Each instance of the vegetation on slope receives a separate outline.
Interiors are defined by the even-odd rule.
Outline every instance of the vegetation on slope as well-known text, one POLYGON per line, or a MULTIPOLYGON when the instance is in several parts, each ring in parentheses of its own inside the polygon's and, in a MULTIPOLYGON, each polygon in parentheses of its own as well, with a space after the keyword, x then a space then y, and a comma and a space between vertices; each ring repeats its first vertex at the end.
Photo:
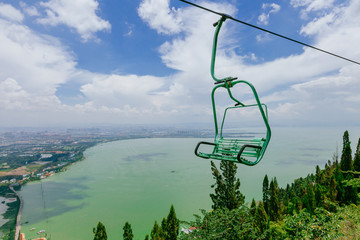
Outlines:
MULTIPOLYGON (((336 154, 334 154, 333 161, 329 161, 322 170, 316 165, 316 174, 310 174, 305 178, 296 179, 291 185, 287 185, 285 189, 279 188, 275 177, 269 182, 268 176, 264 176, 263 187, 263 199, 257 203, 253 200, 250 208, 242 204, 239 208, 229 209, 230 203, 224 204, 220 207, 216 207, 213 196, 213 211, 207 212, 203 210, 201 216, 196 216, 196 220, 189 224, 196 229, 188 234, 182 233, 178 238, 183 239, 311 239, 360 239, 360 210, 358 206, 359 200, 358 192, 360 185, 360 162, 359 158, 360 152, 360 138, 353 159, 348 132, 346 131, 343 138, 343 148, 340 163, 336 154)), ((213 175, 217 183, 214 185, 220 185, 228 180, 223 170, 223 180, 216 177, 217 173, 212 164, 213 175)), ((225 191, 226 195, 220 196, 230 200, 232 196, 236 194, 238 188, 231 191, 225 191)), ((216 190, 214 194, 225 194, 216 190)), ((234 184, 239 180, 231 179, 234 184)))

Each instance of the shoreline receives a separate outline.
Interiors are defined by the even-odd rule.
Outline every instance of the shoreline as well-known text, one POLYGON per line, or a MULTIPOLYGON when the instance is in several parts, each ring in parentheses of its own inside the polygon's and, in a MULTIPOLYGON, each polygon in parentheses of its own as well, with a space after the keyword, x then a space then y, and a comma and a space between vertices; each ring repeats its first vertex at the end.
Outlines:
POLYGON ((22 198, 19 193, 14 190, 13 186, 8 187, 15 193, 20 202, 20 203, 16 220, 15 233, 15 235, 14 240, 18 240, 20 235, 21 229, 21 217, 23 206, 23 202, 22 198))
MULTIPOLYGON (((17 211, 16 222, 13 226, 12 224, 11 230, 14 226, 15 229, 15 233, 14 240, 18 240, 20 236, 21 230, 21 216, 24 202, 20 194, 13 188, 12 184, 8 184, 8 188, 16 195, 20 202, 19 207, 15 210, 17 211)), ((84 157, 84 152, 90 148, 98 145, 99 144, 104 143, 102 142, 98 142, 93 145, 88 147, 82 151, 81 150, 81 155, 83 155, 79 159, 63 166, 57 173, 59 173, 65 171, 76 163, 80 161, 82 161, 86 159, 85 155, 84 157)), ((19 184, 21 188, 20 189, 27 184, 33 182, 38 181, 42 181, 43 179, 39 178, 41 179, 30 180, 19 184)), ((113 141, 117 141, 119 140, 115 140, 113 141)), ((50 177, 53 175, 49 176, 50 177)), ((9 210, 8 208, 7 211, 9 210)))

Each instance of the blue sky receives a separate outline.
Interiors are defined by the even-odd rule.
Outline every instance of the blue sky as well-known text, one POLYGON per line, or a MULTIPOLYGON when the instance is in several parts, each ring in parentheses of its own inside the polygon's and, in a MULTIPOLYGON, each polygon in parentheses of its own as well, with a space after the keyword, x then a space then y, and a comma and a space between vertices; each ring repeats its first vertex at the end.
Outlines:
MULTIPOLYGON (((213 86, 209 70, 213 30, 212 23, 218 20, 218 16, 195 8, 177 0, 110 0, 106 1, 88 0, 43 0, 19 1, 0 1, 0 125, 5 126, 93 126, 111 124, 148 124, 199 123, 212 122, 210 92, 213 86)), ((232 21, 226 21, 220 34, 216 72, 221 78, 230 75, 247 80, 256 86, 262 102, 268 104, 270 123, 277 126, 310 125, 359 125, 360 113, 360 66, 347 62, 264 33, 232 21)), ((228 13, 238 19, 242 20, 355 60, 360 62, 360 2, 356 0, 277 0, 271 1, 230 0, 226 1, 193 1, 217 11, 228 13)), ((251 95, 240 89, 235 91, 246 102, 251 102, 251 95)), ((224 95, 219 102, 220 111, 228 103, 224 95)), ((251 112, 247 112, 242 116, 249 120, 257 117, 251 112)))

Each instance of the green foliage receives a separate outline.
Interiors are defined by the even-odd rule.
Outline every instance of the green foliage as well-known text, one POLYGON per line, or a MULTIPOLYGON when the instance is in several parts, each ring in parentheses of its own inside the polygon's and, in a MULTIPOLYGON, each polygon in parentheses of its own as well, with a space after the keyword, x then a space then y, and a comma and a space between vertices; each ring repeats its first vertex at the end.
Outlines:
POLYGON ((315 209, 315 216, 306 211, 299 211, 301 212, 293 215, 287 215, 284 220, 285 224, 285 228, 290 239, 333 239, 339 236, 337 232, 339 226, 333 223, 337 221, 337 216, 333 213, 331 213, 323 209, 315 209))
POLYGON ((130 224, 127 222, 126 222, 123 228, 124 232, 123 235, 123 239, 126 240, 132 240, 133 238, 133 234, 131 226, 131 224, 130 224))
POLYGON ((254 226, 258 232, 259 232, 262 234, 264 233, 267 227, 268 217, 265 210, 264 205, 262 201, 260 201, 258 207, 256 208, 255 217, 254 226))
POLYGON ((339 230, 338 231, 341 236, 341 239, 352 239, 360 239, 360 224, 359 226, 360 218, 360 211, 359 207, 353 204, 352 204, 350 205, 349 205, 339 209, 339 211, 337 215, 338 220, 339 221, 333 222, 339 226, 339 230))
POLYGON ((344 203, 346 204, 350 204, 352 203, 356 204, 358 199, 357 192, 357 187, 355 187, 348 183, 353 183, 357 181, 351 181, 354 180, 354 179, 351 174, 347 174, 345 181, 342 183, 344 183, 345 191, 344 203))
POLYGON ((269 214, 270 220, 275 221, 280 220, 281 216, 280 208, 279 189, 277 181, 275 176, 275 178, 271 180, 270 184, 269 193, 269 214))
POLYGON ((304 191, 302 200, 302 204, 303 208, 307 209, 310 213, 314 213, 314 212, 316 205, 315 196, 313 188, 313 185, 310 183, 308 183, 306 187, 305 189, 304 187, 304 191))
POLYGON ((252 202, 250 208, 250 212, 251 214, 255 214, 256 210, 256 203, 254 198, 253 197, 252 202))
POLYGON ((94 236, 94 240, 107 240, 106 228, 105 227, 101 222, 99 222, 96 228, 97 229, 93 228, 93 233, 95 234, 94 236))
POLYGON ((217 168, 213 161, 211 161, 211 168, 213 176, 216 182, 211 187, 215 189, 215 193, 209 195, 213 202, 212 208, 215 210, 221 208, 226 208, 230 210, 239 208, 244 202, 245 196, 239 191, 240 185, 240 180, 236 177, 237 167, 235 163, 227 161, 221 161, 220 166, 221 173, 217 168))
POLYGON ((271 240, 279 240, 288 239, 287 236, 286 227, 285 229, 285 224, 283 221, 280 221, 276 222, 270 222, 269 227, 269 228, 265 233, 265 238, 262 239, 271 240))
POLYGON ((175 209, 173 205, 171 205, 169 213, 167 217, 162 219, 161 225, 160 227, 156 220, 155 222, 150 235, 152 240, 176 240, 179 233, 180 221, 176 216, 175 209))
POLYGON ((171 205, 169 213, 167 218, 164 223, 164 227, 162 222, 163 233, 164 231, 164 236, 166 240, 176 240, 179 233, 179 219, 177 219, 174 207, 175 206, 171 205))
POLYGON ((153 228, 151 232, 151 240, 164 240, 162 228, 158 225, 157 221, 155 221, 154 224, 153 228))
POLYGON ((360 138, 359 138, 355 154, 353 163, 353 167, 355 171, 360 172, 360 138))
POLYGON ((13 240, 15 236, 15 230, 17 216, 20 204, 20 202, 17 196, 12 192, 8 186, 0 186, 0 190, 1 194, 0 196, 16 197, 17 201, 11 202, 6 204, 8 208, 6 212, 2 214, 3 218, 8 220, 7 222, 3 224, 0 228, 0 238, 1 236, 1 232, 3 235, 1 239, 4 240, 13 240))
POLYGON ((195 215, 196 219, 195 222, 188 223, 197 229, 188 234, 181 232, 179 239, 198 239, 217 240, 221 240, 225 239, 230 240, 255 239, 261 234, 253 228, 254 217, 249 213, 249 209, 243 206, 237 209, 229 210, 225 208, 223 209, 217 209, 213 211, 209 212, 202 210, 203 217, 195 215))
POLYGON ((268 209, 269 199, 269 182, 268 177, 266 174, 263 181, 263 201, 265 210, 268 214, 269 211, 268 209))
POLYGON ((349 138, 349 134, 348 131, 346 131, 344 132, 343 141, 343 147, 340 164, 342 172, 343 171, 348 171, 352 169, 352 158, 351 154, 352 154, 349 138))

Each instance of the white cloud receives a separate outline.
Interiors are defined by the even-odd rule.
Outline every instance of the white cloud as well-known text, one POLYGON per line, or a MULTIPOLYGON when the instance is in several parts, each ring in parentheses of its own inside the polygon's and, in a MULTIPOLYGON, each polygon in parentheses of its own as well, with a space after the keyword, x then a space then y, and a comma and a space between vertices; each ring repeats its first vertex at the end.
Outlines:
POLYGON ((0 101, 0 109, 13 110, 21 111, 32 110, 43 110, 47 111, 55 106, 59 107, 61 104, 58 98, 53 95, 31 94, 27 92, 21 87, 17 81, 11 78, 9 78, 2 81, 0 81, 0 92, 1 96, 0 101))
POLYGON ((124 34, 122 35, 125 36, 129 37, 133 35, 134 24, 131 24, 127 22, 125 22, 125 25, 128 27, 128 31, 124 34))
POLYGON ((176 10, 175 8, 170 8, 169 3, 170 5, 170 0, 142 0, 138 9, 138 13, 141 18, 150 25, 151 28, 156 29, 159 33, 168 34, 173 34, 178 33, 182 30, 182 26, 181 22, 182 20, 180 16, 181 14, 180 10, 176 10))
POLYGON ((48 116, 52 116, 57 112, 62 111, 66 108, 55 95, 56 90, 59 85, 69 80, 74 73, 76 64, 72 56, 65 47, 60 44, 58 40, 49 36, 37 34, 27 27, 18 23, 0 20, 0 93, 0 104, 1 124, 17 126, 28 125, 41 125, 48 121, 56 121, 61 118, 61 114, 57 114, 56 117, 49 119, 48 116))
POLYGON ((46 13, 46 17, 40 18, 37 21, 42 24, 47 25, 55 26, 61 24, 63 24, 75 29, 81 36, 84 41, 88 41, 89 39, 96 38, 95 33, 99 31, 108 31, 112 28, 109 22, 100 18, 97 14, 99 3, 95 0, 51 0, 47 2, 40 2, 40 5, 45 8, 46 13))
POLYGON ((335 0, 291 0, 290 3, 293 7, 297 8, 301 8, 301 18, 303 19, 307 19, 311 18, 309 16, 310 14, 314 14, 318 16, 321 16, 325 14, 333 8, 335 0))
POLYGON ((56 39, 46 35, 38 35, 25 26, 7 21, 0 20, 0 39, 1 43, 0 48, 0 80, 11 78, 15 79, 25 91, 32 93, 42 93, 53 94, 56 90, 57 85, 65 82, 68 77, 73 73, 75 65, 72 55, 68 53, 66 49, 56 39))
POLYGON ((272 4, 263 4, 262 7, 263 10, 268 10, 268 12, 266 14, 265 12, 261 14, 258 18, 258 22, 261 24, 266 25, 268 25, 270 16, 272 14, 279 12, 281 8, 280 5, 279 5, 275 3, 270 3, 272 4))
POLYGON ((24 17, 22 13, 11 5, 9 4, 0 3, 0 16, 8 20, 10 20, 16 22, 20 22, 22 21, 24 17))
POLYGON ((261 33, 263 34, 259 34, 256 36, 256 40, 259 42, 265 42, 271 40, 271 37, 269 33, 261 33))
POLYGON ((295 7, 306 7, 305 11, 307 12, 314 11, 315 11, 332 8, 335 0, 291 0, 290 3, 295 7))
POLYGON ((86 84, 81 87, 81 92, 93 101, 94 106, 103 106, 122 107, 126 105, 138 107, 145 109, 152 107, 151 100, 154 94, 153 92, 162 87, 164 83, 163 79, 151 76, 144 76, 128 75, 124 76, 118 75, 105 75, 94 78, 90 83, 86 84))
POLYGON ((39 13, 37 8, 34 6, 30 6, 24 2, 20 2, 20 5, 24 12, 29 16, 40 16, 40 13, 39 13))

